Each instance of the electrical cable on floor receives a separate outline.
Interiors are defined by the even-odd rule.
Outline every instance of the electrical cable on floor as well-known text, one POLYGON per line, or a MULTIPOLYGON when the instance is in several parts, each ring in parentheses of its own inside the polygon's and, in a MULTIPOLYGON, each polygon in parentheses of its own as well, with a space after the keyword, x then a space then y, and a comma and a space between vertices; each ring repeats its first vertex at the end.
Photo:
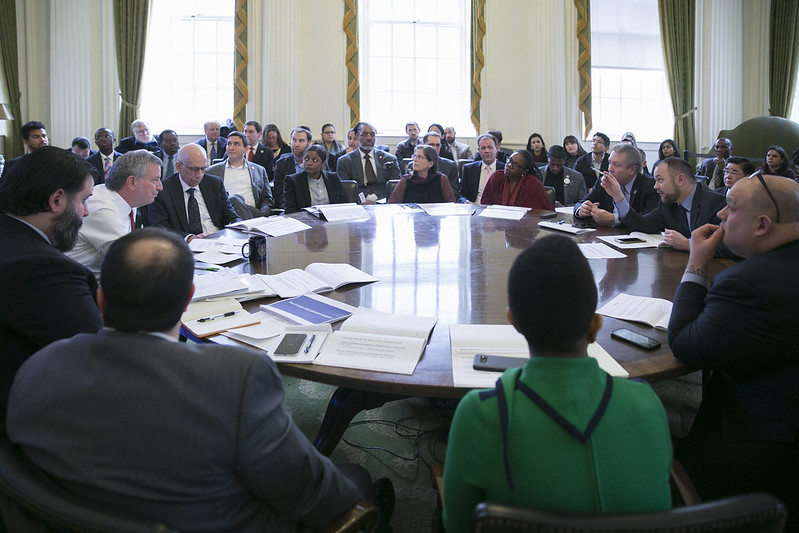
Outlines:
POLYGON ((432 459, 437 459, 435 452, 435 445, 439 442, 441 434, 448 432, 449 427, 439 427, 428 429, 422 429, 422 422, 420 419, 418 427, 416 427, 406 424, 406 421, 419 419, 416 417, 405 417, 396 421, 384 420, 365 420, 352 422, 348 425, 348 429, 355 426, 373 424, 393 427, 396 435, 405 439, 413 439, 413 455, 409 457, 400 454, 381 446, 370 446, 356 443, 343 437, 342 442, 359 449, 365 450, 382 451, 402 460, 409 461, 414 461, 420 458, 426 466, 430 467, 432 465, 426 461, 421 453, 420 446, 421 440, 425 435, 435 434, 436 437, 433 443, 432 459))

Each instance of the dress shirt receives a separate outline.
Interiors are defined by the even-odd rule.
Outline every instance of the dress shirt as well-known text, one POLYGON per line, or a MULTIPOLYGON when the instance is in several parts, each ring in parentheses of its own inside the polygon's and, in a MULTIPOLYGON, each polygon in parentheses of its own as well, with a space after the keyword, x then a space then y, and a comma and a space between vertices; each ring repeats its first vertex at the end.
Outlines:
POLYGON ((481 172, 477 195, 476 199, 476 203, 480 203, 483 193, 486 184, 489 178, 496 170, 496 160, 490 165, 486 165, 483 163, 481 167, 481 172))
POLYGON ((239 167, 232 166, 229 159, 224 171, 224 183, 229 195, 238 195, 242 197, 246 205, 251 206, 255 206, 256 204, 252 189, 252 182, 250 178, 250 174, 248 168, 243 164, 239 167))
POLYGON ((93 193, 87 200, 88 216, 83 219, 76 244, 66 255, 88 268, 98 277, 107 248, 117 239, 132 231, 130 219, 132 208, 118 192, 107 189, 105 183, 94 186, 93 193))
MULTIPOLYGON (((197 187, 194 187, 195 191, 194 197, 197 200, 200 213, 200 218, 203 230, 203 234, 208 235, 216 232, 221 229, 214 225, 200 189, 198 185, 197 187)), ((186 209, 187 219, 188 217, 188 204, 189 196, 188 189, 192 188, 181 179, 180 180, 184 196, 184 204, 186 209)))
POLYGON ((317 179, 307 178, 312 205, 325 205, 330 203, 326 185, 324 180, 321 177, 317 179))
POLYGON ((359 150, 362 165, 363 169, 364 181, 364 185, 367 185, 366 170, 365 166, 367 162, 364 156, 369 155, 369 162, 373 167, 375 171, 375 176, 377 176, 377 169, 376 165, 375 160, 374 150, 370 150, 369 152, 364 152, 363 150, 359 150))

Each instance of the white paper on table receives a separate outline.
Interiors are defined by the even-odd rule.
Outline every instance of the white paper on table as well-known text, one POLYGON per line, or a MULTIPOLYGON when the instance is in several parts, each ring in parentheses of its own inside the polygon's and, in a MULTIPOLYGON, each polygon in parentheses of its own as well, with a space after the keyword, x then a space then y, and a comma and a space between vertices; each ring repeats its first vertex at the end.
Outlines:
MULTIPOLYGON (((243 257, 239 254, 234 255, 218 251, 207 251, 199 253, 194 256, 196 261, 201 261, 210 264, 221 265, 241 259, 243 257)), ((201 239, 192 239, 196 241, 201 239)))
POLYGON ((243 245, 248 242, 247 239, 238 239, 224 236, 217 239, 193 239, 188 243, 189 247, 192 252, 220 252, 228 254, 235 254, 240 256, 243 245))
POLYGON ((331 335, 314 363, 320 365, 412 375, 426 344, 426 339, 344 331, 336 331, 331 335))
POLYGON ((568 214, 573 215, 574 211, 574 206, 559 206, 561 207, 556 207, 555 210, 557 213, 568 214))
POLYGON ((312 227, 294 218, 279 216, 274 216, 270 217, 260 217, 253 219, 238 222, 227 226, 227 227, 251 233, 262 234, 277 237, 305 230, 312 227))
POLYGON ((426 213, 431 216, 467 215, 472 215, 476 208, 470 204, 448 203, 440 203, 438 204, 419 204, 422 210, 426 213))
POLYGON ((232 295, 248 291, 248 286, 238 278, 236 273, 226 268, 223 268, 216 272, 196 271, 193 279, 195 287, 195 291, 192 300, 196 300, 225 295, 232 295))
POLYGON ((330 204, 313 206, 319 210, 328 222, 336 222, 343 221, 352 222, 369 220, 370 216, 363 206, 353 203, 347 203, 343 204, 330 204))
POLYGON ((426 317, 385 313, 359 306, 343 323, 340 330, 345 331, 363 332, 395 336, 412 337, 427 340, 437 321, 437 317, 426 317))
POLYGON ((580 250, 587 259, 611 259, 626 258, 626 255, 602 243, 577 243, 580 250))
POLYGON ((640 232, 633 232, 628 235, 597 236, 598 238, 620 249, 631 249, 650 248, 667 247, 665 244, 665 236, 662 234, 648 234, 640 232), (644 242, 624 242, 630 238, 642 240, 644 242))
POLYGON ((569 223, 564 219, 563 223, 552 222, 548 221, 539 221, 538 226, 548 229, 566 232, 572 234, 579 235, 591 232, 595 232, 596 228, 579 228, 569 223))
POLYGON ((628 378, 629 374, 603 347, 596 342, 588 344, 588 355, 597 360, 599 367, 612 376, 628 378))
POLYGON ((275 328, 279 330, 277 334, 268 338, 259 339, 240 333, 250 328, 242 328, 232 331, 223 332, 222 335, 266 352, 268 356, 276 362, 299 363, 312 363, 317 356, 325 341, 332 331, 330 324, 310 325, 303 326, 293 325, 282 321, 266 312, 254 313, 262 319, 262 326, 267 320, 269 328, 275 328), (286 333, 306 333, 309 337, 297 355, 275 355, 274 352, 286 333), (316 335, 309 351, 305 353, 304 349, 313 334, 316 335))
POLYGON ((597 313, 614 318, 644 323, 657 329, 667 330, 673 303, 665 299, 637 296, 621 293, 596 311, 597 313))
POLYGON ((513 206, 489 205, 478 215, 482 217, 497 218, 509 220, 521 220, 530 209, 529 208, 513 206))

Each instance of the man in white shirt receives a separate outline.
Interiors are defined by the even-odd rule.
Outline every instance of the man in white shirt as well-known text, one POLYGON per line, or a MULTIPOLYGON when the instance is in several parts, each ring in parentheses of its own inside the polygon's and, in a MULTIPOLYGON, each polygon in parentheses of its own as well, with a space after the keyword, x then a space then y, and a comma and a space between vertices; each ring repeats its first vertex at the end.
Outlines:
POLYGON ((215 120, 211 120, 204 123, 204 127, 205 136, 193 142, 201 146, 206 151, 207 165, 213 164, 213 160, 224 157, 227 139, 220 136, 221 126, 219 122, 215 120))
POLYGON ((242 132, 231 132, 227 140, 226 148, 227 160, 210 167, 206 174, 216 176, 223 180, 232 205, 237 215, 243 219, 247 219, 270 215, 273 201, 266 171, 262 166, 248 161, 244 158, 247 148, 247 137, 242 132))
POLYGON ((115 138, 113 131, 109 128, 103 127, 95 131, 94 138, 98 151, 88 157, 86 161, 94 166, 98 173, 95 179, 95 185, 103 183, 108 175, 115 160, 123 154, 113 149, 115 138))
POLYGON ((504 169, 504 164, 497 160, 497 154, 498 148, 496 138, 489 134, 484 134, 479 136, 477 140, 478 150, 481 160, 464 165, 460 191, 461 201, 466 201, 480 203, 481 198, 485 185, 489 178, 495 171, 504 169))
POLYGON ((89 213, 80 229, 77 242, 67 255, 88 268, 98 277, 107 248, 117 239, 135 229, 136 209, 151 204, 161 189, 161 172, 162 160, 147 150, 135 150, 120 156, 112 168, 105 182, 94 187, 93 193, 87 202, 89 213))

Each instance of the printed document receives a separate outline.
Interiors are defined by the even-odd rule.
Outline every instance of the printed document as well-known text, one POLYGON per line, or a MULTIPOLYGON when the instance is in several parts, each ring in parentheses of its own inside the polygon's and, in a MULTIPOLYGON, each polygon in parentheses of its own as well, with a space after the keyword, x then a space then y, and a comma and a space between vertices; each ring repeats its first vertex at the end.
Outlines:
POLYGON ((596 311, 600 314, 619 319, 643 323, 658 329, 667 330, 673 303, 665 299, 637 296, 621 293, 615 297, 609 302, 596 311))

